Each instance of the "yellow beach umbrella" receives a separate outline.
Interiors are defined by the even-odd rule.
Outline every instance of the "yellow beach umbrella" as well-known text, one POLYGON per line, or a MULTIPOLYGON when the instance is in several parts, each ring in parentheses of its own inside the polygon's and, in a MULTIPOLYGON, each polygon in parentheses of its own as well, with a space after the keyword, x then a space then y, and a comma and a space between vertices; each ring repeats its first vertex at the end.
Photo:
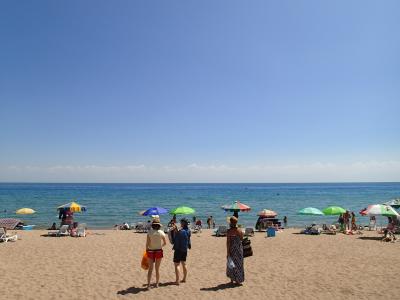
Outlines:
POLYGON ((58 210, 63 209, 68 209, 73 212, 81 212, 86 211, 86 206, 79 205, 79 204, 75 202, 71 202, 60 206, 57 208, 58 210))
POLYGON ((34 214, 36 211, 30 208, 20 208, 22 209, 18 209, 16 212, 16 214, 34 214))

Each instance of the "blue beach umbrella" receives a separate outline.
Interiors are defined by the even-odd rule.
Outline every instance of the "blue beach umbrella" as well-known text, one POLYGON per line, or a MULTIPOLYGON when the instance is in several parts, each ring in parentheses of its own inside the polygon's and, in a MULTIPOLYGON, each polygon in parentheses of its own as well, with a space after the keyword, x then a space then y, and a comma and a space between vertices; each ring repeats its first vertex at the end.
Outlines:
POLYGON ((148 209, 142 213, 140 214, 144 216, 159 215, 168 213, 168 212, 165 208, 159 207, 153 207, 148 209))

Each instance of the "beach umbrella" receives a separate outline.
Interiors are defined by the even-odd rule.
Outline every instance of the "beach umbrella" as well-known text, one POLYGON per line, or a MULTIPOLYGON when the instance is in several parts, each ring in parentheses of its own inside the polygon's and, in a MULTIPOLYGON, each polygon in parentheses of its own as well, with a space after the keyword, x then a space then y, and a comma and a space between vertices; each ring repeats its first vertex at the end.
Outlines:
POLYGON ((168 212, 165 208, 159 207, 153 207, 141 212, 141 215, 146 216, 159 215, 168 213, 168 212))
POLYGON ((23 222, 19 219, 9 218, 3 218, 1 219, 0 220, 0 227, 3 227, 10 230, 16 229, 14 228, 19 224, 23 222))
POLYGON ((262 209, 264 210, 259 211, 257 215, 257 216, 264 217, 276 217, 278 214, 274 211, 266 209, 262 209))
POLYGON ((192 208, 184 206, 180 206, 170 211, 170 214, 175 215, 183 215, 194 214, 195 212, 196 211, 192 208))
POLYGON ((65 204, 58 207, 57 209, 59 210, 64 209, 68 209, 72 212, 82 212, 87 210, 86 207, 87 206, 83 206, 75 202, 72 202, 65 204))
POLYGON ((310 207, 306 207, 308 208, 304 208, 298 211, 298 214, 303 215, 324 215, 324 213, 318 209, 316 208, 310 207))
POLYGON ((30 208, 20 208, 22 209, 18 209, 16 212, 16 214, 25 214, 23 215, 30 214, 34 214, 36 211, 30 208))
POLYGON ((396 198, 394 199, 393 199, 387 202, 383 203, 384 205, 388 205, 394 208, 400 208, 400 198, 396 198))
POLYGON ((376 205, 371 205, 369 206, 365 209, 360 212, 361 215, 368 215, 373 216, 371 215, 378 216, 384 216, 388 217, 393 216, 399 216, 399 215, 391 206, 379 204, 374 204, 376 205))
POLYGON ((339 215, 344 213, 347 211, 344 208, 336 206, 331 206, 322 210, 323 214, 326 215, 339 215))
POLYGON ((245 212, 250 211, 251 209, 250 207, 244 204, 239 201, 235 201, 234 203, 222 206, 222 210, 223 208, 225 211, 236 212, 240 212, 238 211, 245 212))

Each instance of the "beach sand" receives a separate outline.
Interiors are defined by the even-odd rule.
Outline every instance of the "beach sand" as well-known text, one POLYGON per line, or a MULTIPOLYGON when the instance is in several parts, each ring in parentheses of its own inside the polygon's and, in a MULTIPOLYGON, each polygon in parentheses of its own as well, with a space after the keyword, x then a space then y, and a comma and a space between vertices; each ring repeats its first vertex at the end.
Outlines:
POLYGON ((210 230, 205 230, 200 234, 193 234, 192 241, 193 247, 188 256, 189 281, 179 286, 171 285, 175 279, 172 257, 171 244, 165 248, 161 271, 161 287, 146 291, 144 287, 147 273, 140 268, 141 257, 145 246, 146 235, 130 231, 94 230, 85 238, 59 237, 43 237, 44 231, 18 231, 20 241, 0 244, 0 299, 211 299, 258 299, 262 298, 275 299, 374 299, 379 298, 394 299, 398 297, 400 290, 398 283, 398 268, 400 261, 400 243, 386 243, 378 241, 379 235, 375 232, 365 231, 362 236, 329 235, 311 236, 295 234, 300 230, 288 229, 273 238, 265 238, 265 233, 258 233, 251 239, 254 256, 245 259, 245 272, 246 280, 243 286, 233 288, 225 275, 226 259, 225 238, 212 237, 210 230))

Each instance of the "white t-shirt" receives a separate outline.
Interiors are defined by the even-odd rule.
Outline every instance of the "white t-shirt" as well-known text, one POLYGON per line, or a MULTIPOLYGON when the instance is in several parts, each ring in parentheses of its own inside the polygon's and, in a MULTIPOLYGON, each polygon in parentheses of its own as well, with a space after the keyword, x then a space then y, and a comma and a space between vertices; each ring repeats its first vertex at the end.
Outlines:
POLYGON ((148 232, 148 236, 150 239, 149 250, 157 250, 162 249, 162 240, 163 236, 165 239, 165 233, 161 230, 156 230, 152 229, 148 232))

